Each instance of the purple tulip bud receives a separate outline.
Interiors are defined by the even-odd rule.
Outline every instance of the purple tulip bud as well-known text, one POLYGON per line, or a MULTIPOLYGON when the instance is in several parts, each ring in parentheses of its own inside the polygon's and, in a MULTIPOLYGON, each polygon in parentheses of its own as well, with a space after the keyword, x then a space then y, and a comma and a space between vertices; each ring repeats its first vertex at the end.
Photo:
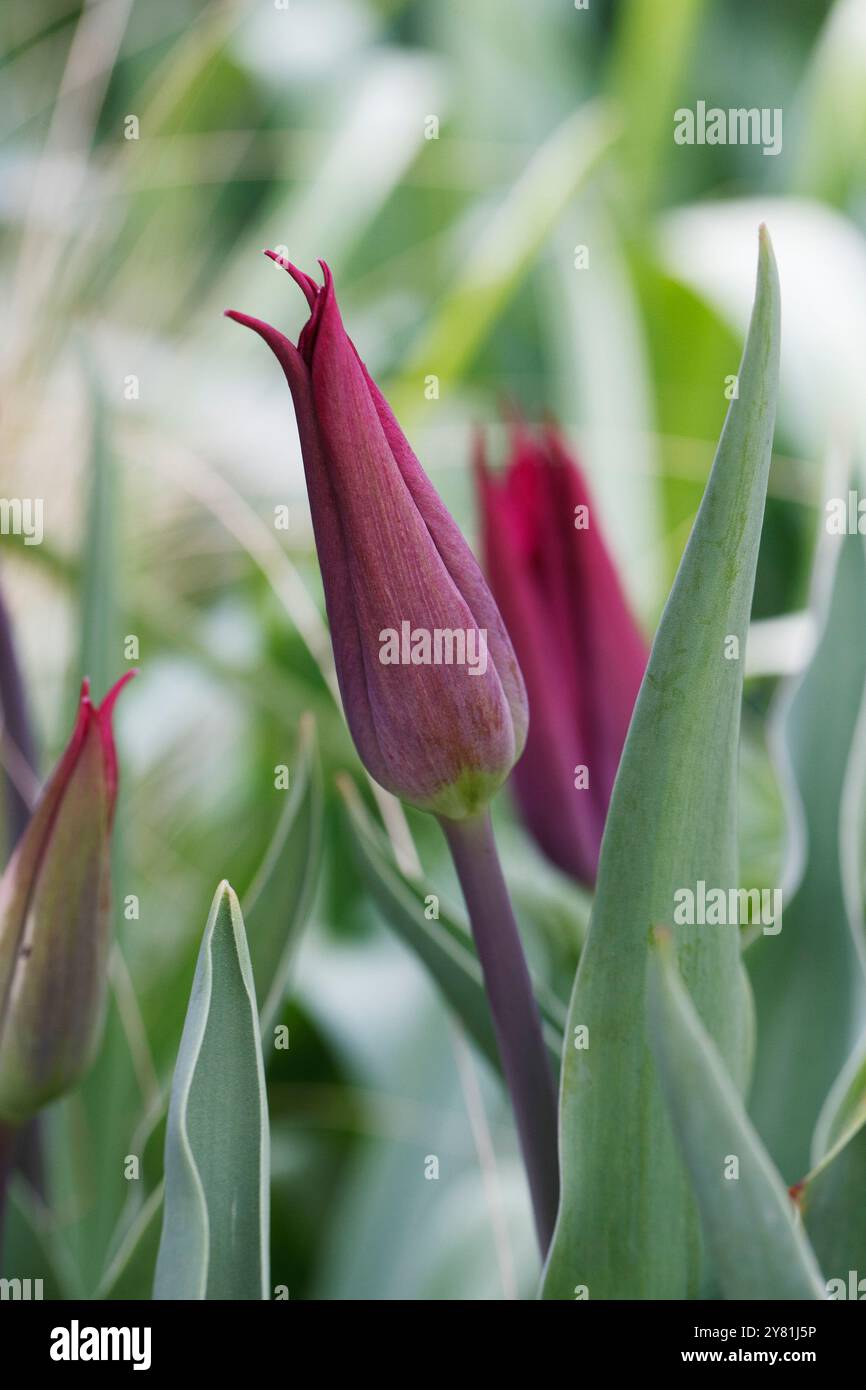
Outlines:
POLYGON ((118 681, 98 709, 90 702, 88 681, 83 682, 77 721, 66 750, 48 782, 0 882, 0 1120, 13 1126, 22 1123, 49 1101, 71 1088, 84 1075, 98 1044, 104 1010, 110 930, 110 837, 117 791, 117 761, 111 726, 112 711, 120 690, 133 675, 131 671, 118 681))
POLYGON ((367 372, 343 326, 328 268, 323 262, 324 286, 270 252, 289 272, 307 299, 311 314, 295 346, 282 333, 258 319, 228 310, 229 317, 254 329, 271 348, 282 367, 293 396, 336 665, 347 720, 363 763, 381 785, 413 804, 455 821, 477 814, 505 778, 524 747, 527 719, 524 686, 511 643, 491 594, 470 551, 414 455, 388 405, 367 372))
POLYGON ((514 643, 527 684, 531 721, 525 753, 514 770, 514 787, 525 822, 541 848, 556 865, 583 883, 594 884, 607 809, 634 704, 648 659, 648 649, 631 614, 599 527, 583 476, 554 428, 546 428, 536 440, 520 424, 514 427, 511 461, 501 480, 488 473, 479 440, 477 474, 487 574, 514 643))

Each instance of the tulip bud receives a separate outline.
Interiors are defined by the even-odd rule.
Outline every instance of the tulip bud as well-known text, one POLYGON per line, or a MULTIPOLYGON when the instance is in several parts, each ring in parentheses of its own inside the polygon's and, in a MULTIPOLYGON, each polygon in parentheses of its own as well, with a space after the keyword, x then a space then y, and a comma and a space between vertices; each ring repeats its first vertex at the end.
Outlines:
POLYGON ((87 679, 83 683, 77 720, 67 749, 48 782, 0 882, 0 1121, 16 1126, 78 1082, 87 1069, 98 1044, 104 1009, 110 936, 110 836, 117 790, 117 763, 111 725, 112 711, 119 691, 134 673, 129 671, 112 689, 98 709, 91 704, 87 679))
POLYGON ((338 678, 347 720, 362 761, 379 784, 411 803, 454 821, 476 815, 507 775, 524 745, 527 717, 523 680, 500 614, 470 550, 420 466, 382 394, 367 373, 343 327, 328 267, 321 287, 296 267, 282 262, 305 295, 311 312, 296 346, 270 325, 231 310, 228 316, 256 331, 273 351, 283 369, 293 396, 338 678))
POLYGON ((510 464, 501 480, 487 472, 479 440, 477 474, 487 576, 510 631, 527 685, 531 721, 525 753, 513 772, 514 789, 527 827, 551 861, 581 882, 593 885, 610 796, 635 701, 649 656, 647 647, 630 612, 581 473, 553 428, 546 429, 537 440, 519 425, 514 428, 510 464))

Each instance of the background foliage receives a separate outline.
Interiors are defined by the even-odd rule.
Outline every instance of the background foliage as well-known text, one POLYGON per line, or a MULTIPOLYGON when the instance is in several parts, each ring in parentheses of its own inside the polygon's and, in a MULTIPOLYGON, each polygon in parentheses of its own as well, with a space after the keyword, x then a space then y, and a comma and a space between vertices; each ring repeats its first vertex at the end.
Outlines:
MULTIPOLYGON (((107 1039, 91 1081, 44 1120, 48 1166, 42 1195, 19 1191, 8 1235, 18 1264, 62 1293, 149 1294, 164 1133, 164 1089, 177 1051, 204 921, 217 883, 226 876, 243 902, 260 1006, 297 910, 304 866, 283 857, 261 878, 269 844, 283 844, 286 793, 274 789, 274 768, 282 762, 323 809, 323 834, 305 830, 303 864, 322 851, 322 882, 290 963, 289 1050, 265 1053, 272 1128, 272 1280, 298 1297, 498 1297, 532 1293, 539 1273, 507 1105, 482 1048, 455 1023, 405 935, 370 860, 417 862, 460 924, 459 895, 433 822, 389 811, 386 832, 334 703, 319 583, 289 397, 271 361, 219 314, 229 304, 298 331, 302 299, 259 251, 281 244, 302 267, 330 261, 351 333, 454 515, 474 535, 469 457, 472 428, 484 422, 501 457, 500 404, 518 402, 531 418, 553 410, 579 450, 644 630, 652 636, 707 478, 752 294, 756 224, 768 221, 779 262, 783 309, 781 398, 748 656, 741 768, 741 859, 743 884, 778 883, 784 842, 782 799, 765 734, 776 680, 806 665, 813 625, 805 614, 828 455, 850 466, 864 445, 866 340, 866 0, 677 0, 669 4, 496 0, 232 0, 105 0, 6 5, 0 18, 0 270, 7 313, 2 351, 2 495, 44 497, 47 535, 40 547, 2 536, 2 586, 15 621, 45 772, 66 737, 80 674, 89 672, 98 696, 125 666, 123 638, 139 637, 141 674, 117 710, 122 769, 114 891, 140 898, 140 920, 116 919, 120 941, 107 1039), (784 108, 784 148, 776 159, 753 147, 676 147, 672 111, 696 103, 784 108), (303 716, 315 716, 318 768, 312 769, 303 716), (125 1155, 142 1155, 142 1179, 124 1179, 125 1155), (274 530, 274 507, 290 504, 290 531, 274 530), (576 245, 590 247, 590 269, 574 269, 576 245), (427 374, 440 377, 440 399, 424 398, 427 374), (424 1179, 427 1156, 439 1157, 439 1181, 424 1179), (424 139, 428 116, 439 116, 439 139, 424 139), (138 117, 140 139, 123 138, 128 116, 138 117)), ((501 796, 497 809, 506 868, 553 1034, 562 1018, 588 913, 584 896, 540 860, 501 796)), ((453 989, 473 989, 456 966, 453 989)))

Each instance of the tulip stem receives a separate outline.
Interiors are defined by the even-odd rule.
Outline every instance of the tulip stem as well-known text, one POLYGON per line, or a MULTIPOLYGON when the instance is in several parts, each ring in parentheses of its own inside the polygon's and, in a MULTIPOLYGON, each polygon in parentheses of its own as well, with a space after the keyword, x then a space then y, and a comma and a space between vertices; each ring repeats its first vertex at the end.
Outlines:
POLYGON ((501 1063, 510 1094, 529 1184, 538 1238, 543 1257, 549 1246, 557 1213, 559 1186, 557 1143, 557 1103, 553 1074, 542 1033, 541 1022, 515 918, 501 868, 489 815, 486 810, 480 818, 460 822, 441 820, 465 898, 492 1015, 501 1063))

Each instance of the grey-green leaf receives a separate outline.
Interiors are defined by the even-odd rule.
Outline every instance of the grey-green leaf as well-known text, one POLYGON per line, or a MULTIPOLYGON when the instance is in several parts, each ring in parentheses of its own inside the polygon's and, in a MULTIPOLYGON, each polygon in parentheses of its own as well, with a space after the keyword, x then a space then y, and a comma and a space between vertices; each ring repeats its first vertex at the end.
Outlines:
POLYGON ((820 1161, 804 1182, 799 1200, 804 1222, 825 1276, 830 1297, 860 1299, 866 1292, 866 1282, 861 1290, 858 1285, 861 1278, 866 1281, 866 1151, 866 1045, 862 1044, 843 1075, 841 1100, 834 1094, 828 1103, 829 1114, 822 1118, 820 1141, 825 1149, 820 1155, 820 1161))
MULTIPOLYGON (((565 1046, 561 1100, 562 1199, 543 1286, 544 1297, 572 1298, 575 1285, 587 1286, 591 1298, 686 1298, 698 1295, 702 1262, 696 1210, 646 1043, 644 1020, 647 932, 652 923, 672 923, 677 890, 697 891, 698 882, 727 890, 737 886, 737 763, 744 653, 762 523, 777 395, 780 318, 777 272, 768 236, 762 229, 755 304, 739 376, 739 397, 731 403, 705 493, 657 634, 627 739, 609 811, 588 938, 576 976, 566 1037, 588 1045, 565 1046)), ((677 926, 675 936, 683 973, 701 1018, 741 1089, 747 1080, 752 1032, 751 1002, 740 956, 739 929, 735 926, 677 926)))
POLYGON ((745 956, 755 995, 758 1027, 756 1065, 749 1113, 789 1185, 803 1178, 809 1167, 812 1136, 824 1101, 852 1051, 866 1004, 859 897, 860 845, 844 828, 862 825, 866 770, 866 742, 854 736, 863 715, 866 674, 866 554, 860 534, 824 537, 816 573, 824 628, 807 671, 783 692, 776 725, 778 754, 791 770, 785 779, 799 864, 792 862, 793 893, 785 892, 781 933, 758 935, 745 956), (779 1085, 783 1076, 797 1078, 794 1086, 779 1085))
MULTIPOLYGON (((370 892, 391 927, 422 961, 447 1002, 480 1050, 497 1070, 500 1064, 480 966, 470 933, 460 921, 440 905, 438 918, 428 917, 425 910, 429 887, 422 881, 411 881, 403 876, 390 859, 352 781, 340 777, 338 784, 349 818, 358 865, 370 892)), ((554 1060, 558 1062, 561 1049, 565 1010, 556 998, 536 984, 535 989, 545 1037, 554 1060)))
POLYGON ((725 1299, 762 1300, 822 1299, 825 1293, 816 1258, 803 1232, 793 1201, 747 1116, 741 1098, 699 1018, 677 971, 672 943, 667 933, 651 952, 647 978, 648 1033, 672 1122, 697 1198, 708 1258, 710 1282, 725 1299))
POLYGON ((282 1004, 299 935, 307 919, 315 893, 321 856, 323 799, 314 719, 309 713, 300 719, 297 746, 288 797, 271 843, 253 883, 244 898, 245 919, 251 924, 249 936, 254 975, 264 999, 261 1008, 262 1037, 270 1032, 282 1004))
POLYGON ((204 1299, 247 1300, 268 1298, 269 1130, 257 1004, 243 920, 236 894, 224 880, 215 894, 201 947, 173 1081, 166 1138, 164 1214, 154 1289, 156 1299, 204 1299))

